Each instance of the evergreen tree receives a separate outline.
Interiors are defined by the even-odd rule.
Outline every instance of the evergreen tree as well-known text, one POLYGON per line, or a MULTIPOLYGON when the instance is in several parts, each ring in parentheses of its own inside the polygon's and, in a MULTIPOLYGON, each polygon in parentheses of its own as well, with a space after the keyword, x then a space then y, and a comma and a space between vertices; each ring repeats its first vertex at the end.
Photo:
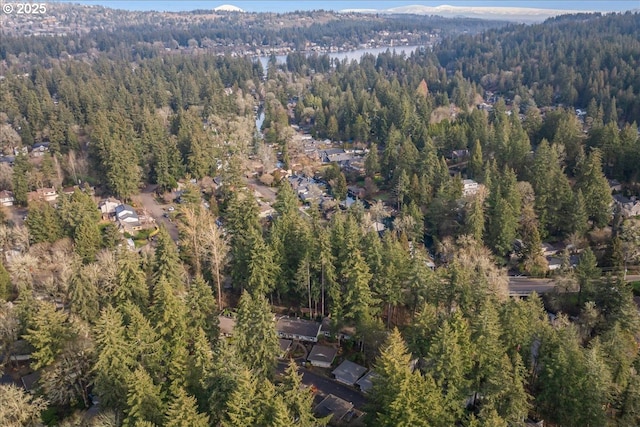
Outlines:
POLYGON ((82 319, 88 322, 94 319, 95 313, 99 312, 98 290, 94 282, 86 277, 86 274, 82 268, 71 280, 69 287, 70 312, 77 315, 82 319))
POLYGON ((30 239, 32 243, 47 242, 53 243, 63 237, 63 232, 61 220, 55 208, 54 209, 48 202, 34 203, 30 206, 29 213, 25 222, 29 232, 30 239))
POLYGON ((589 226, 588 221, 589 218, 587 212, 586 207, 586 203, 582 191, 579 189, 575 195, 574 199, 573 209, 571 209, 571 222, 573 225, 572 231, 576 233, 581 237, 587 231, 589 226))
POLYGON ((609 188, 608 182, 602 171, 602 156, 600 150, 595 150, 590 153, 588 157, 578 165, 577 189, 582 191, 584 197, 586 210, 588 216, 593 222, 596 227, 600 228, 606 225, 611 219, 611 207, 612 201, 611 192, 609 188))
POLYGON ((365 166, 366 176, 373 179, 380 171, 380 163, 378 153, 378 146, 374 143, 372 143, 367 154, 365 158, 365 166))
POLYGON ((26 333, 24 337, 36 350, 32 353, 32 357, 35 361, 32 365, 34 369, 38 369, 48 366, 53 362, 63 349, 67 341, 71 339, 73 335, 68 320, 68 315, 63 311, 58 311, 53 303, 43 303, 38 304, 36 313, 29 323, 26 333))
POLYGON ((206 335, 207 339, 211 342, 215 342, 219 335, 218 319, 217 317, 218 311, 214 296, 209 285, 204 280, 201 276, 197 276, 191 283, 186 298, 186 303, 189 314, 189 327, 192 329, 202 328, 206 335))
POLYGON ((28 201, 27 197, 29 190, 29 174, 31 170, 31 166, 26 155, 19 153, 15 158, 13 169, 13 191, 16 204, 20 206, 26 206, 28 201))
POLYGON ((196 427, 209 427, 209 416, 199 413, 196 400, 194 397, 188 395, 182 388, 178 392, 169 403, 166 415, 166 421, 164 425, 167 427, 181 427, 185 426, 196 427))
POLYGON ((256 404, 258 394, 257 381, 249 369, 246 368, 241 370, 237 378, 237 384, 235 389, 231 394, 226 406, 225 416, 220 424, 224 427, 243 427, 249 425, 254 425, 257 419, 260 414, 256 404))
POLYGON ((0 261, 0 301, 4 300, 8 300, 10 297, 12 292, 12 288, 11 279, 5 267, 3 262, 0 261))
POLYGON ((155 257, 153 265, 153 281, 156 286, 162 280, 167 281, 175 290, 182 290, 184 285, 183 280, 184 271, 180 262, 176 246, 165 227, 161 227, 157 237, 157 244, 155 250, 155 257))
POLYGON ((234 329, 234 337, 237 353, 243 363, 259 377, 270 378, 273 374, 276 358, 279 352, 279 346, 272 314, 267 300, 259 294, 253 295, 245 291, 240 299, 238 307, 237 323, 234 329))
POLYGON ((128 427, 136 427, 139 422, 149 422, 158 425, 162 422, 163 404, 161 391, 159 386, 153 383, 152 379, 147 372, 143 368, 139 367, 131 374, 127 394, 127 408, 125 417, 123 422, 123 426, 128 427))
MULTIPOLYGON (((313 414, 313 403, 314 397, 310 388, 306 388, 302 386, 302 375, 298 373, 298 366, 295 361, 291 359, 286 369, 282 384, 279 387, 279 394, 282 398, 284 409, 289 418, 295 420, 295 425, 302 427, 313 427, 323 423, 315 418, 313 414)), ((283 412, 281 407, 276 413, 283 412)))
POLYGON ((481 178, 484 164, 483 161, 482 147, 480 141, 476 140, 474 144, 471 152, 471 156, 469 161, 468 170, 470 177, 477 180, 481 178))
POLYGON ((522 215, 520 219, 520 235, 522 239, 522 264, 524 271, 535 276, 545 276, 549 265, 542 254, 540 235, 538 229, 538 224, 533 207, 527 204, 522 211, 522 215))
POLYGON ((127 341, 122 316, 118 311, 111 307, 107 307, 101 311, 101 315, 95 326, 95 337, 97 358, 93 370, 95 374, 94 384, 96 392, 100 398, 102 405, 122 411, 126 405, 126 400, 131 371, 134 365, 134 351, 131 344, 127 341))
POLYGON ((149 291, 144 273, 140 267, 139 258, 128 253, 120 253, 117 260, 118 270, 116 281, 116 288, 113 294, 113 299, 117 307, 128 301, 134 304, 141 310, 146 310, 149 303, 149 291))
POLYGON ((101 246, 102 241, 98 224, 89 220, 82 221, 75 229, 73 235, 75 246, 75 252, 86 262, 94 261, 97 254, 101 246))

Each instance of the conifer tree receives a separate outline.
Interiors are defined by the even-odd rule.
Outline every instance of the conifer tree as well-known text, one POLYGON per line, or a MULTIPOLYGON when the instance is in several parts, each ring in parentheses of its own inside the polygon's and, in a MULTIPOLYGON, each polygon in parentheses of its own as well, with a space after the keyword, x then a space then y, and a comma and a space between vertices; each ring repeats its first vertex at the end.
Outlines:
POLYGON ((165 280, 173 289, 182 290, 184 286, 183 281, 183 277, 184 271, 180 262, 177 249, 166 228, 162 227, 157 235, 157 243, 155 251, 155 257, 153 267, 153 281, 156 286, 161 280, 165 280))
POLYGON ((253 295, 245 291, 241 297, 238 307, 237 323, 234 329, 234 338, 238 356, 248 368, 254 372, 258 378, 270 378, 273 374, 275 363, 279 350, 279 346, 272 313, 266 298, 259 294, 253 295))
POLYGON ((231 394, 226 406, 225 415, 221 423, 222 427, 243 427, 249 425, 254 425, 260 414, 258 409, 255 405, 258 395, 257 379, 252 375, 250 370, 245 368, 241 370, 237 379, 237 384, 235 389, 231 394))
POLYGON ((367 154, 365 158, 365 166, 366 176, 373 179, 380 171, 380 163, 378 153, 378 147, 376 143, 372 143, 367 154))
POLYGON ((130 376, 127 394, 127 408, 123 424, 126 427, 135 427, 138 422, 144 421, 159 425, 162 420, 163 406, 163 400, 160 387, 154 383, 152 379, 146 371, 142 367, 138 367, 130 376))
POLYGON ((70 309, 71 313, 78 315, 80 318, 88 322, 94 319, 95 313, 99 312, 98 290, 94 282, 85 277, 82 270, 71 279, 69 286, 70 309))
POLYGON ((196 400, 194 397, 188 395, 184 389, 179 389, 176 395, 169 402, 165 418, 166 420, 165 427, 181 427, 185 426, 196 427, 209 427, 209 418, 207 415, 199 413, 196 400))
POLYGON ((139 258, 130 254, 120 253, 117 260, 118 266, 118 271, 116 281, 116 288, 113 294, 113 299, 116 305, 121 305, 128 301, 134 304, 141 310, 146 310, 149 304, 149 291, 144 273, 140 267, 139 258))
POLYGON ((474 144, 471 152, 471 156, 469 162, 468 169, 470 177, 477 180, 481 178, 484 164, 483 161, 482 147, 480 141, 476 140, 474 144))
POLYGON ((124 410, 126 403, 126 398, 131 371, 134 365, 134 351, 131 344, 127 341, 125 328, 123 324, 122 315, 115 309, 109 306, 102 310, 101 315, 95 327, 95 336, 97 360, 93 368, 95 375, 94 383, 95 389, 103 405, 118 410, 124 410))
POLYGON ((189 325, 190 329, 202 328, 206 334, 207 339, 212 342, 216 341, 219 335, 218 319, 217 317, 218 311, 214 296, 210 287, 201 276, 196 276, 190 285, 186 299, 186 303, 189 314, 189 325))
POLYGON ((584 197, 586 210, 588 216, 595 226, 600 228, 606 225, 611 218, 611 206, 612 198, 608 183, 602 171, 602 155, 600 151, 596 149, 590 153, 588 157, 578 164, 577 189, 582 191, 584 197))
POLYGON ((59 312, 53 303, 43 302, 38 304, 37 311, 29 323, 24 338, 33 346, 35 350, 32 354, 32 358, 36 361, 32 364, 33 369, 39 369, 47 366, 53 363, 64 347, 65 343, 74 336, 68 321, 68 314, 61 310, 59 312))
POLYGON ((75 252, 86 262, 90 262, 95 260, 96 255, 100 249, 102 239, 101 238, 100 231, 97 223, 88 219, 79 223, 75 229, 73 235, 75 246, 75 252))

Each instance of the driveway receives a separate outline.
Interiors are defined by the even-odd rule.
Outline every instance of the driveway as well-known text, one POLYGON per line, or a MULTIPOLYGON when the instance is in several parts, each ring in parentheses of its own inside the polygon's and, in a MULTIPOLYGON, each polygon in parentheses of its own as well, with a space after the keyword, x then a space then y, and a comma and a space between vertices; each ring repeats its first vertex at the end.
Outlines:
MULTIPOLYGON (((362 410, 367 402, 366 397, 361 393, 353 389, 321 375, 315 373, 303 367, 299 367, 298 370, 299 374, 302 374, 302 383, 309 386, 314 385, 320 394, 325 395, 332 394, 342 399, 352 403, 357 409, 362 410)), ((282 361, 278 361, 277 372, 282 374, 288 365, 288 362, 282 361)))
POLYGON ((137 195, 132 198, 149 213, 155 220, 158 225, 163 224, 168 231, 172 239, 177 242, 179 238, 179 235, 177 227, 175 223, 164 217, 166 210, 170 205, 162 205, 157 202, 155 198, 156 185, 148 185, 137 195))

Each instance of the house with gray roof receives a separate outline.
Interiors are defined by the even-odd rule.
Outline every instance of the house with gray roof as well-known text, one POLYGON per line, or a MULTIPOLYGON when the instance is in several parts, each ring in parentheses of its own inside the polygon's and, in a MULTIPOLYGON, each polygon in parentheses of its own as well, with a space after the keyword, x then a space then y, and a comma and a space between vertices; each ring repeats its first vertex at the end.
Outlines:
POLYGON ((350 361, 344 360, 335 370, 331 371, 337 381, 344 384, 350 386, 354 386, 355 382, 368 370, 365 367, 350 361))
POLYGON ((316 344, 312 349, 306 360, 310 362, 312 366, 324 368, 330 368, 337 354, 337 349, 333 347, 316 344))
POLYGON ((378 375, 373 371, 371 370, 365 375, 360 378, 355 384, 359 387, 361 391, 366 393, 370 391, 371 390, 373 385, 372 383, 372 379, 376 377, 378 375))
POLYGON ((282 317, 277 320, 276 326, 276 330, 279 338, 289 339, 308 342, 317 342, 320 333, 321 323, 302 319, 286 317, 282 317))
POLYGON ((329 416, 331 416, 330 420, 333 424, 339 422, 342 420, 353 410, 354 406, 352 403, 331 394, 329 394, 326 398, 319 403, 314 409, 314 413, 317 417, 322 418, 329 416))

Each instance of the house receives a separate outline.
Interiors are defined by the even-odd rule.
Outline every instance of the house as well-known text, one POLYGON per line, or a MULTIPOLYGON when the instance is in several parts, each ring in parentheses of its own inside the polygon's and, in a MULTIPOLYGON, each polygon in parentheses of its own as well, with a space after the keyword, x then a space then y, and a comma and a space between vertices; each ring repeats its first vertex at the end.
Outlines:
POLYGON ((76 191, 74 190, 78 189, 80 188, 77 186, 69 186, 71 187, 67 187, 63 188, 62 193, 66 195, 71 195, 76 191))
POLYGON ((234 318, 226 316, 218 316, 220 335, 227 337, 231 337, 236 324, 236 320, 234 318))
POLYGON ((281 317, 277 321, 276 327, 277 335, 281 338, 310 342, 317 342, 320 333, 321 323, 301 319, 285 317, 281 317))
POLYGON ((0 205, 5 207, 12 206, 14 201, 13 193, 10 191, 2 190, 4 191, 0 191, 0 205))
POLYGON ((373 385, 372 383, 372 379, 376 377, 378 375, 373 371, 372 370, 358 380, 355 384, 359 387, 361 391, 367 393, 371 390, 373 385))
POLYGON ((49 187, 51 188, 46 188, 38 189, 35 191, 29 192, 27 196, 28 201, 43 201, 52 202, 58 199, 58 195, 55 188, 49 187))
POLYGON ((341 383, 349 386, 353 386, 356 382, 368 369, 363 366, 359 365, 351 361, 345 360, 338 367, 332 371, 332 373, 337 381, 341 383))
POLYGON ((470 179, 466 179, 464 180, 463 181, 463 196, 475 195, 477 193, 478 189, 478 183, 475 181, 470 179))
POLYGON ((285 358, 287 354, 291 348, 292 342, 292 340, 280 338, 279 341, 279 347, 280 349, 279 358, 285 358))
POLYGON ((559 252, 559 248, 558 248, 553 245, 549 243, 543 243, 545 242, 541 243, 541 251, 542 255, 546 257, 550 256, 555 255, 559 252))
POLYGON ((134 209, 134 208, 129 205, 125 204, 121 204, 115 208, 115 215, 116 219, 122 228, 127 229, 138 229, 141 225, 138 215, 134 209))
POLYGON ((615 206, 623 217, 631 217, 640 215, 640 201, 637 200, 635 196, 630 198, 628 198, 620 194, 615 194, 613 198, 615 206))
POLYGON ((258 216, 263 219, 266 218, 273 216, 276 212, 274 208, 269 204, 267 203, 259 202, 259 212, 258 216))
POLYGON ((307 358, 307 359, 311 364, 313 366, 323 368, 330 368, 336 355, 338 350, 333 347, 316 344, 312 349, 307 358))
POLYGON ((99 203, 98 207, 102 214, 102 220, 110 220, 115 218, 115 212, 117 207, 122 204, 119 200, 111 198, 103 200, 99 203))
POLYGON ((620 182, 614 179, 609 179, 611 180, 608 180, 609 187, 611 191, 612 192, 618 192, 622 191, 622 186, 620 182))
POLYGON ((462 150, 453 150, 451 154, 451 160, 455 162, 459 162, 464 160, 468 158, 470 154, 468 149, 464 149, 462 150))
POLYGON ((37 389, 40 378, 40 373, 41 372, 37 371, 30 374, 24 376, 20 379, 25 390, 30 393, 35 393, 36 389, 37 389))
POLYGON ((42 156, 47 152, 49 151, 49 147, 50 143, 48 142, 41 142, 34 144, 32 147, 31 155, 34 157, 38 157, 42 156))
POLYGON ((352 403, 335 396, 333 394, 329 394, 326 398, 319 403, 314 409, 314 413, 318 418, 322 418, 330 416, 331 423, 337 423, 346 418, 348 414, 352 413, 354 406, 352 403))
POLYGON ((9 165, 10 166, 14 166, 15 156, 6 156, 2 155, 4 156, 0 156, 0 163, 5 163, 9 165))

